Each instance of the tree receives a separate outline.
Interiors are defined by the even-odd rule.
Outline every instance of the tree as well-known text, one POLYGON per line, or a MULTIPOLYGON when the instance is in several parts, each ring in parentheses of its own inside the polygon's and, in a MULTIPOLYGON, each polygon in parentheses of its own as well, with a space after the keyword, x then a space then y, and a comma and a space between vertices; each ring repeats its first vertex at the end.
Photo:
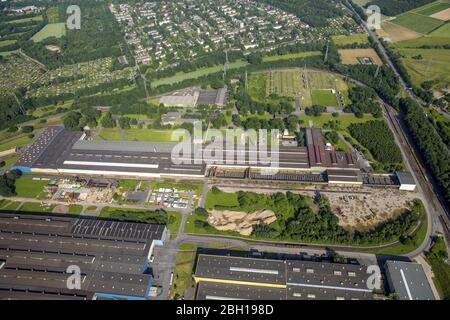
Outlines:
POLYGON ((21 131, 24 133, 30 133, 34 131, 34 127, 32 126, 23 126, 22 128, 21 126, 21 131))
POLYGON ((66 116, 63 121, 64 126, 67 131, 76 131, 81 130, 80 124, 80 120, 82 116, 79 112, 74 111, 70 111, 66 116))
POLYGON ((0 176, 0 195, 5 197, 9 197, 17 195, 15 185, 15 181, 17 177, 18 176, 14 173, 6 173, 0 176))
POLYGON ((107 112, 103 117, 101 121, 101 125, 105 128, 112 128, 116 127, 116 122, 112 117, 112 116, 111 112, 107 112))

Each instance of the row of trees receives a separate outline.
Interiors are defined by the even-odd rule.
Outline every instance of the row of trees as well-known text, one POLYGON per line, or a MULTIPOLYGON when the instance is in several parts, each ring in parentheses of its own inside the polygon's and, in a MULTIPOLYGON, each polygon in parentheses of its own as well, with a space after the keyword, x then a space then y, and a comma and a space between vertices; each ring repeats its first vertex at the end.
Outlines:
POLYGON ((439 186, 448 205, 450 205, 450 155, 447 148, 419 106, 413 101, 409 99, 400 99, 400 106, 403 113, 404 119, 413 138, 424 160, 431 170, 439 186))

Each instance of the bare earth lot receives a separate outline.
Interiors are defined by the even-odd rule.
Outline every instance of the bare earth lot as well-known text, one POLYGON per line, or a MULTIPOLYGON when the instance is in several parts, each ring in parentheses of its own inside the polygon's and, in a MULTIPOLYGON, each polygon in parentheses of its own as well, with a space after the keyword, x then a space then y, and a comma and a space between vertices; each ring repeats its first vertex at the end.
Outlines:
POLYGON ((381 22, 381 29, 377 30, 377 34, 382 37, 392 42, 397 42, 406 40, 410 40, 420 38, 422 35, 401 26, 391 23, 387 21, 381 22))
MULTIPOLYGON (((323 190, 314 186, 305 186, 303 191, 291 191, 293 192, 312 197, 318 192, 324 194, 329 200, 333 211, 339 219, 339 224, 347 230, 359 230, 363 231, 371 228, 401 213, 408 208, 412 201, 419 198, 417 192, 406 192, 393 188, 372 188, 368 187, 354 188, 342 188, 336 187, 323 190)), ((236 192, 240 190, 268 194, 278 192, 286 192, 283 190, 276 190, 258 189, 258 187, 244 188, 224 187, 219 188, 225 192, 236 192)))
POLYGON ((253 226, 259 224, 270 224, 276 221, 276 218, 274 212, 269 210, 266 210, 250 213, 235 211, 224 210, 224 211, 213 210, 209 212, 208 222, 218 230, 225 231, 234 231, 238 232, 242 235, 247 236, 251 234, 253 230, 253 226))
POLYGON ((432 15, 430 16, 433 18, 441 20, 446 21, 450 20, 450 8, 448 8, 432 15))
POLYGON ((339 53, 341 57, 341 61, 343 64, 347 64, 352 65, 359 64, 359 62, 357 58, 362 58, 367 57, 371 58, 374 63, 378 65, 382 65, 383 63, 382 61, 374 50, 375 49, 369 48, 371 49, 345 49, 339 50, 339 53))

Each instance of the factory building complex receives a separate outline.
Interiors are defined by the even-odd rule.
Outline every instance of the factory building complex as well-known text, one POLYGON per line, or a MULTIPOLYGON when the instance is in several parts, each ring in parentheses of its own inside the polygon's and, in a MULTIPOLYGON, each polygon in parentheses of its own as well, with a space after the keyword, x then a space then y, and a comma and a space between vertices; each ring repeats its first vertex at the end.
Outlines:
POLYGON ((0 218, 0 299, 68 299, 72 300, 113 299, 146 300, 152 291, 153 277, 150 271, 150 258, 156 245, 163 245, 167 236, 167 230, 165 225, 131 223, 96 219, 22 214, 1 213, 0 218), (79 287, 69 287, 68 282, 76 273, 78 268, 79 287))
POLYGON ((175 163, 172 158, 172 150, 181 144, 128 141, 104 141, 86 140, 86 135, 82 132, 69 132, 58 126, 49 126, 22 152, 20 159, 13 168, 25 172, 68 175, 93 175, 109 177, 135 177, 210 178, 231 178, 261 180, 277 180, 344 185, 358 185, 403 186, 399 178, 405 181, 404 190, 414 190, 415 184, 410 172, 401 173, 401 178, 397 175, 375 175, 362 172, 359 157, 356 152, 344 152, 331 150, 326 147, 320 128, 306 128, 306 147, 280 145, 275 152, 269 148, 264 154, 265 158, 261 159, 260 154, 255 158, 256 151, 247 146, 243 151, 243 155, 238 155, 238 149, 229 150, 229 145, 216 146, 213 156, 207 155, 208 144, 192 144, 183 146, 194 151, 187 156, 181 155, 179 159, 183 163, 175 163), (275 158, 275 162, 266 161, 275 158))
POLYGON ((396 300, 434 300, 435 298, 422 266, 418 263, 401 261, 386 261, 379 274, 380 283, 379 287, 374 287, 372 276, 374 272, 373 266, 360 265, 355 261, 351 263, 337 263, 311 257, 307 259, 294 255, 284 258, 272 254, 260 253, 256 257, 253 252, 230 251, 225 255, 198 253, 194 276, 196 287, 195 299, 200 300, 363 300, 384 299, 390 293, 396 300))

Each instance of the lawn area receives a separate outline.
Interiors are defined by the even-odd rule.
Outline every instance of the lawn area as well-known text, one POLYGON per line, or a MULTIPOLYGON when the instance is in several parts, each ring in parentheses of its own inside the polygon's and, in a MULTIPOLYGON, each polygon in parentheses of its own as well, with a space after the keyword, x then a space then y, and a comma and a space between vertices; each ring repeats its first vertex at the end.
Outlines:
POLYGON ((15 41, 17 40, 3 40, 5 41, 0 41, 0 47, 11 45, 17 42, 15 41))
POLYGON ((29 138, 28 135, 24 135, 17 138, 4 143, 1 143, 0 146, 0 151, 3 151, 15 148, 16 147, 22 147, 27 145, 33 140, 29 138))
POLYGON ((124 130, 125 134, 126 141, 134 141, 155 142, 169 142, 173 141, 172 138, 172 134, 175 130, 166 130, 146 129, 127 129, 129 130, 124 130))
POLYGON ((438 80, 437 88, 447 88, 450 84, 450 57, 449 50, 443 49, 424 49, 402 48, 397 50, 402 54, 403 58, 401 60, 411 78, 413 85, 418 86, 423 82, 427 80, 438 80), (415 57, 421 55, 423 59, 415 59, 415 57))
POLYGON ((375 252, 375 254, 392 255, 404 255, 409 253, 416 249, 425 239, 426 236, 428 223, 427 222, 426 216, 423 216, 421 225, 412 238, 408 241, 404 243, 398 245, 392 248, 382 250, 375 252))
POLYGON ((440 20, 425 16, 413 13, 408 12, 397 16, 394 20, 390 21, 395 24, 399 25, 411 30, 422 34, 426 34, 434 30, 443 24, 444 22, 440 20))
POLYGON ((49 180, 33 180, 33 178, 26 177, 22 177, 16 180, 16 190, 18 197, 34 198, 39 199, 46 199, 46 195, 43 191, 43 189, 49 182, 49 180))
POLYGON ((11 24, 17 23, 21 23, 33 21, 37 21, 39 22, 43 20, 43 17, 41 16, 33 16, 35 17, 30 17, 26 18, 18 19, 7 22, 8 23, 13 23, 11 24))
POLYGON ((51 213, 56 205, 53 204, 45 206, 42 206, 41 203, 36 203, 26 202, 20 207, 20 211, 29 212, 36 212, 51 213))
POLYGON ((314 105, 325 106, 338 106, 337 98, 336 98, 335 94, 333 94, 331 90, 313 90, 313 103, 314 105))
POLYGON ((126 192, 134 190, 137 186, 139 182, 139 180, 120 180, 119 183, 119 189, 120 187, 121 191, 126 192))
POLYGON ((217 194, 210 190, 207 194, 205 202, 205 208, 209 210, 211 210, 215 208, 215 206, 223 206, 232 207, 239 206, 239 203, 237 199, 237 194, 235 193, 227 193, 221 192, 217 194))
MULTIPOLYGON (((185 73, 183 72, 179 72, 172 76, 151 81, 151 87, 154 88, 162 85, 178 83, 188 79, 195 79, 206 75, 223 71, 223 65, 217 65, 217 66, 202 68, 189 72, 185 73)), ((242 60, 236 61, 228 64, 228 69, 232 69, 239 68, 246 66, 248 63, 242 60)))
POLYGON ((355 123, 362 123, 370 121, 376 119, 371 116, 366 116, 362 118, 358 118, 353 115, 349 114, 341 114, 336 118, 329 114, 323 114, 317 117, 304 115, 300 116, 300 120, 304 120, 301 126, 303 128, 309 128, 309 120, 313 121, 315 128, 323 128, 324 124, 328 123, 331 120, 335 120, 339 121, 340 127, 343 129, 347 128, 350 124, 355 123))
POLYGON ((447 259, 448 255, 447 249, 444 241, 442 238, 438 238, 433 245, 429 253, 426 254, 426 259, 431 266, 434 274, 433 280, 439 293, 441 299, 448 300, 450 299, 450 266, 444 261, 447 259))
POLYGON ((97 136, 95 136, 94 140, 107 140, 120 141, 121 139, 120 133, 118 132, 117 128, 103 128, 97 136))
POLYGON ((46 12, 48 19, 48 23, 53 24, 51 23, 56 23, 60 22, 59 19, 59 8, 56 6, 51 6, 53 7, 49 7, 46 12))
POLYGON ((314 56, 318 56, 322 53, 318 51, 310 51, 308 52, 293 53, 287 54, 270 56, 266 56, 262 58, 263 62, 270 62, 283 60, 296 59, 314 56))
POLYGON ((192 275, 195 262, 196 254, 195 250, 198 248, 194 245, 187 244, 183 244, 177 249, 189 251, 187 252, 178 252, 176 258, 176 263, 174 272, 173 285, 170 291, 170 299, 179 299, 184 297, 184 294, 187 289, 195 285, 192 275))
POLYGON ((77 215, 81 214, 83 207, 82 205, 70 205, 69 208, 68 214, 72 214, 77 215))
POLYGON ((34 42, 40 42, 45 39, 50 37, 54 37, 59 38, 65 35, 66 34, 65 23, 50 23, 52 24, 48 24, 31 38, 34 42))
POLYGON ((43 107, 40 107, 33 111, 33 116, 37 118, 39 118, 44 117, 53 112, 58 108, 68 109, 72 106, 73 100, 68 100, 63 103, 65 104, 51 105, 43 107))
POLYGON ((4 160, 5 162, 5 167, 3 168, 8 168, 14 165, 15 165, 15 163, 19 160, 19 156, 13 156, 15 157, 11 157, 4 160))
POLYGON ((175 239, 178 233, 181 222, 181 215, 179 212, 169 211, 168 213, 167 211, 168 217, 168 222, 167 227, 170 232, 170 239, 173 240, 175 239))
POLYGON ((12 201, 10 200, 3 199, 1 200, 0 201, 0 209, 5 210, 17 210, 21 204, 21 202, 12 201))
POLYGON ((350 45, 355 43, 360 44, 364 44, 368 43, 368 36, 365 32, 360 34, 346 35, 340 35, 332 36, 333 41, 337 46, 341 46, 350 45))

